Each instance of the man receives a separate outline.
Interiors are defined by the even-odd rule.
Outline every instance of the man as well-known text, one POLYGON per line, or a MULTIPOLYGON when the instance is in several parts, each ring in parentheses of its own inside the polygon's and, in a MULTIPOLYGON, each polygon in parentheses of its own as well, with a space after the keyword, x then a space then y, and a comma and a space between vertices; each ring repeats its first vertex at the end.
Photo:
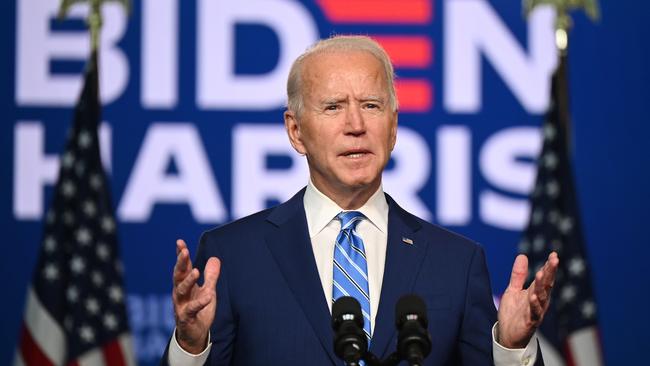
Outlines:
POLYGON ((428 365, 522 365, 542 363, 533 334, 545 312, 559 259, 553 253, 528 290, 523 288, 528 260, 520 255, 515 261, 509 286, 502 299, 497 321, 483 251, 477 244, 409 214, 381 190, 381 175, 397 139, 397 109, 392 66, 384 50, 368 37, 334 37, 317 43, 294 62, 288 80, 288 108, 283 117, 291 145, 307 158, 310 174, 309 185, 284 204, 255 214, 203 234, 196 259, 197 268, 193 268, 185 242, 178 240, 172 292, 177 326, 163 361, 171 364, 314 365, 341 364, 333 352, 333 334, 330 323, 332 300, 350 292, 362 303, 371 352, 383 359, 395 349, 394 308, 398 298, 407 293, 417 293, 426 303, 434 349, 424 363, 428 365), (202 270, 204 285, 197 285, 202 270))

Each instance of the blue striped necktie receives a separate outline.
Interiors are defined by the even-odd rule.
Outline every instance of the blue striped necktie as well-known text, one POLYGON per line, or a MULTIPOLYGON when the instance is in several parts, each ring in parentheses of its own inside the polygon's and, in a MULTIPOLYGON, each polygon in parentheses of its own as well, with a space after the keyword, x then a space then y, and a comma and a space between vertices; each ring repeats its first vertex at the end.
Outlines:
POLYGON ((355 229, 358 223, 366 217, 358 211, 346 211, 338 214, 337 217, 341 222, 341 230, 337 237, 334 250, 333 281, 333 302, 343 296, 351 296, 358 300, 360 304, 364 318, 364 330, 369 342, 371 333, 370 308, 367 262, 365 252, 365 248, 361 237, 357 234, 355 229))

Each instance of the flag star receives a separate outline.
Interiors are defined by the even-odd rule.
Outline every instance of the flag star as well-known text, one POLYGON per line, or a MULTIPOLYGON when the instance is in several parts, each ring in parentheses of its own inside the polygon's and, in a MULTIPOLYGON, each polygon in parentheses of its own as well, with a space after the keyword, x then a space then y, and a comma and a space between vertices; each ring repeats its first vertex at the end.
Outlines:
POLYGON ((122 290, 119 286, 115 285, 113 285, 109 287, 109 296, 113 301, 117 303, 121 303, 123 299, 123 294, 122 290))
POLYGON ((572 230, 573 226, 573 220, 569 217, 565 217, 560 221, 559 226, 560 231, 564 234, 568 233, 572 230))
POLYGON ((69 302, 74 303, 78 300, 79 296, 79 292, 75 286, 71 286, 67 288, 66 292, 66 296, 69 302))
POLYGON ((75 221, 75 219, 74 215, 70 210, 66 210, 63 214, 63 220, 66 225, 70 226, 74 225, 75 221))
POLYGON ((75 165, 75 172, 77 175, 77 176, 81 177, 84 175, 86 168, 84 163, 82 162, 84 161, 78 161, 75 165))
POLYGON ((86 309, 90 314, 95 315, 99 312, 100 308, 99 303, 95 298, 91 297, 86 300, 85 305, 86 309))
POLYGON ((117 318, 111 313, 108 313, 104 315, 103 319, 103 323, 105 327, 109 330, 114 330, 117 328, 118 324, 117 318))
POLYGON ((90 343, 94 342, 95 338, 95 333, 91 327, 87 325, 84 325, 79 328, 79 335, 81 339, 87 343, 90 343))
POLYGON ((104 279, 101 273, 97 271, 93 271, 91 277, 92 282, 98 287, 102 286, 104 282, 104 279))
POLYGON ((568 267, 569 273, 574 276, 580 276, 584 273, 585 269, 585 261, 580 258, 574 258, 570 260, 568 267))
POLYGON ((596 306, 594 302, 589 300, 587 300, 582 304, 581 311, 584 317, 588 319, 590 319, 594 317, 596 313, 596 306))
POLYGON ((53 209, 49 209, 46 216, 46 222, 49 224, 55 223, 54 222, 56 218, 56 215, 53 209))
POLYGON ((70 169, 74 163, 75 158, 73 153, 69 151, 68 151, 66 152, 65 152, 62 158, 62 164, 63 168, 68 169, 70 169))
POLYGON ((80 257, 79 256, 75 256, 71 259, 70 263, 70 267, 72 271, 76 274, 82 274, 85 269, 85 264, 84 260, 80 257))
POLYGON ((93 189, 98 190, 100 187, 101 189, 102 183, 101 177, 99 174, 95 173, 96 174, 92 174, 90 178, 90 184, 93 189))
POLYGON ((557 132, 554 126, 547 123, 544 125, 543 132, 544 138, 548 140, 553 140, 555 137, 557 132))
POLYGON ((107 216, 103 216, 101 224, 102 228, 105 232, 109 234, 113 232, 115 229, 115 224, 114 220, 111 217, 107 216))
POLYGON ((85 214, 89 217, 93 217, 96 213, 97 210, 95 205, 93 201, 89 200, 85 200, 83 204, 83 210, 85 214))
POLYGON ((76 190, 74 183, 69 180, 64 180, 61 187, 63 195, 67 198, 71 197, 75 194, 76 190))
POLYGON ((556 168, 558 163, 558 159, 556 155, 552 152, 550 152, 543 155, 543 163, 546 168, 550 169, 554 169, 556 168))
POLYGON ((548 182, 546 186, 546 193, 553 198, 557 197, 557 194, 558 196, 560 190, 559 185, 557 181, 553 180, 553 181, 548 182))
POLYGON ((560 216, 558 211, 556 210, 551 210, 548 215, 548 221, 552 224, 556 224, 558 221, 560 216))
POLYGON ((49 281, 53 281, 59 278, 59 270, 56 265, 52 264, 54 263, 48 263, 44 268, 43 273, 45 278, 49 281))
POLYGON ((540 183, 536 184, 533 190, 532 196, 535 198, 539 196, 541 194, 541 190, 542 190, 540 183))
POLYGON ((544 213, 542 209, 541 208, 537 208, 533 211, 532 218, 532 222, 534 225, 538 225, 542 223, 544 215, 544 213))
POLYGON ((87 131, 86 130, 82 130, 79 135, 77 143, 80 148, 84 149, 88 148, 91 144, 92 142, 92 138, 91 134, 87 131))
POLYGON ((576 290, 574 286, 572 285, 568 285, 563 288, 562 287, 561 293, 560 295, 562 300, 566 302, 570 302, 575 298, 576 294, 576 290))
POLYGON ((49 235, 44 239, 44 248, 46 252, 51 253, 55 251, 57 245, 56 241, 53 236, 49 235))
POLYGON ((521 253, 528 252, 530 249, 530 241, 526 239, 522 239, 519 244, 518 248, 521 253))
POLYGON ((83 247, 91 243, 92 237, 91 233, 87 228, 82 226, 77 230, 76 235, 76 239, 83 247))
POLYGON ((545 238, 541 235, 536 235, 533 241, 533 250, 536 252, 540 252, 544 249, 545 245, 545 238))
POLYGON ((73 326, 73 321, 72 316, 68 315, 67 315, 64 320, 64 326, 68 331, 72 330, 73 326))
POLYGON ((560 253, 562 250, 563 245, 562 241, 558 239, 555 239, 551 241, 551 247, 553 251, 560 253))
POLYGON ((99 242, 97 246, 96 254, 101 260, 105 261, 109 258, 110 253, 109 249, 107 245, 101 242, 99 242))

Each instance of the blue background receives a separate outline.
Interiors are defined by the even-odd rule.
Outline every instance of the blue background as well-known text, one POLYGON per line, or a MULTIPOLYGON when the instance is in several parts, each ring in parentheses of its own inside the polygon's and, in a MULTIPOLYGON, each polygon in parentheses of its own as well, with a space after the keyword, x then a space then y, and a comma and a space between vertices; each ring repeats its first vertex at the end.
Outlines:
MULTIPOLYGON (((601 2, 602 20, 594 25, 581 13, 574 14, 575 28, 571 35, 570 72, 574 167, 584 228, 595 287, 606 360, 611 365, 640 363, 650 342, 648 309, 650 285, 645 271, 650 253, 647 230, 650 178, 650 155, 646 147, 650 130, 647 106, 650 102, 650 55, 648 18, 650 2, 601 2)), ((227 209, 231 200, 231 131, 238 121, 268 123, 281 120, 281 109, 258 112, 212 111, 199 110, 195 102, 195 2, 182 2, 180 10, 180 88, 178 106, 169 111, 149 110, 140 105, 139 67, 140 63, 140 2, 135 2, 124 39, 119 43, 129 59, 131 73, 126 91, 118 99, 104 107, 103 116, 113 127, 113 159, 112 185, 114 200, 121 198, 147 127, 153 121, 192 121, 199 130, 227 209)), ((18 120, 41 120, 46 127, 46 152, 53 154, 60 151, 72 116, 70 108, 22 107, 15 103, 16 3, 10 1, 0 4, 0 104, 4 118, 0 125, 0 224, 4 232, 0 276, 3 282, 2 323, 0 330, 0 364, 11 363, 22 317, 25 295, 39 248, 42 225, 40 221, 16 219, 13 214, 14 128, 18 120)), ((479 190, 487 185, 477 171, 478 152, 483 141, 495 130, 512 125, 540 126, 542 116, 525 113, 490 65, 484 62, 483 80, 484 84, 483 109, 477 114, 454 115, 444 111, 442 99, 443 1, 435 3, 434 19, 425 29, 436 45, 435 63, 420 74, 431 79, 436 88, 433 110, 426 113, 400 115, 400 123, 413 129, 426 138, 431 150, 435 152, 435 129, 442 124, 472 125, 473 221, 468 225, 452 228, 483 243, 486 247, 495 292, 505 288, 520 233, 494 228, 478 221, 476 202, 479 190)), ((187 205, 156 205, 152 215, 146 223, 118 223, 132 318, 148 351, 141 355, 142 364, 155 364, 153 354, 166 342, 170 325, 168 298, 174 255, 174 238, 188 238, 193 252, 199 233, 213 225, 200 225, 194 221, 187 205)), ((237 52, 245 60, 250 54, 264 55, 259 63, 238 65, 237 72, 263 72, 274 66, 263 62, 277 58, 277 44, 268 29, 253 26, 240 29, 237 52), (263 37, 267 42, 246 42, 255 37, 263 37)), ((415 30, 406 26, 337 26, 329 23, 315 3, 304 3, 318 24, 321 37, 334 33, 389 32, 397 28, 404 34, 415 30)), ((525 42, 526 24, 522 21, 519 1, 490 1, 491 5, 521 42, 525 42)), ((419 194, 432 210, 435 205, 434 176, 419 194)), ((80 70, 80 65, 63 65, 70 71, 80 70)), ((48 203, 51 192, 49 187, 45 198, 48 203)))

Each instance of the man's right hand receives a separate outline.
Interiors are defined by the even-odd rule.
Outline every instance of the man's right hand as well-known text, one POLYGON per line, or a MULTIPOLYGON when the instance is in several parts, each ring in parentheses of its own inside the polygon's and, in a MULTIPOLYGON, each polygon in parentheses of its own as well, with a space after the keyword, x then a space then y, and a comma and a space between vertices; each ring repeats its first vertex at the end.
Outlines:
POLYGON ((221 264, 219 259, 215 257, 209 258, 204 269, 204 282, 201 287, 196 283, 200 275, 199 269, 193 268, 189 252, 184 241, 180 239, 176 243, 177 262, 174 267, 172 300, 173 300, 176 324, 176 336, 178 344, 186 351, 193 354, 197 354, 203 351, 207 346, 209 330, 214 319, 217 304, 216 283, 219 277, 221 264))

